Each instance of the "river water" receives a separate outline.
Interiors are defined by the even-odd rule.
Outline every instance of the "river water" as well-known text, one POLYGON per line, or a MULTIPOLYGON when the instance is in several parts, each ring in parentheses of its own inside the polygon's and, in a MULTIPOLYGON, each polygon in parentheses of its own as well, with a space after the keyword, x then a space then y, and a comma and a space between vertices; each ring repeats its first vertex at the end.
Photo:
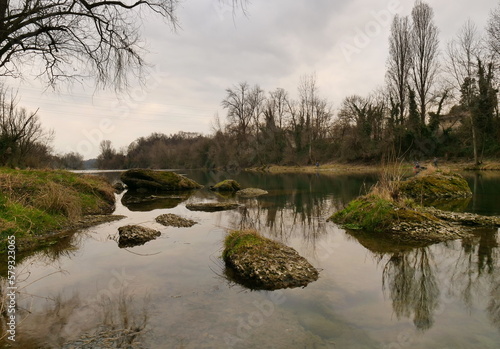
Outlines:
MULTIPOLYGON (((327 175, 323 174, 230 174, 195 171, 179 171, 207 187, 225 178, 234 178, 244 187, 258 187, 270 191, 268 195, 252 199, 225 198, 204 189, 188 195, 176 195, 153 202, 123 206, 121 201, 126 193, 118 195, 116 213, 128 216, 121 221, 108 223, 79 232, 48 249, 24 257, 17 268, 19 276, 17 348, 113 347, 102 337, 118 337, 127 331, 138 331, 122 348, 453 348, 500 348, 500 269, 499 235, 496 229, 477 230, 472 238, 419 247, 404 246, 359 233, 347 232, 326 220, 332 213, 369 188, 376 180, 376 174, 327 175), (229 229, 254 228, 265 235, 293 247, 320 271, 320 278, 306 287, 273 291, 253 291, 236 284, 227 277, 221 255, 224 236, 229 229), (134 248, 120 249, 116 241, 118 226, 137 224, 157 229, 162 233, 159 238, 134 248), (237 200, 243 205, 237 210, 211 213, 189 211, 184 205, 190 202, 237 200), (191 228, 164 227, 153 220, 162 213, 174 213, 199 222, 191 228)), ((500 216, 500 174, 465 174, 474 192, 473 199, 452 204, 452 209, 500 216)), ((112 180, 118 178, 118 173, 105 173, 112 180)))

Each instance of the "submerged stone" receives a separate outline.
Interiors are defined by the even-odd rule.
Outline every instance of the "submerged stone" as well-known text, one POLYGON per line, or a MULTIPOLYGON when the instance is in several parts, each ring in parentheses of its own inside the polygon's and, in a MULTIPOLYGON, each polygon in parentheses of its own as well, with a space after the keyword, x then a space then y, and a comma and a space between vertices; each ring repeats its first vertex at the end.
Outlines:
POLYGON ((171 171, 157 171, 145 169, 132 169, 122 173, 120 179, 131 189, 153 191, 176 191, 191 190, 200 188, 203 186, 188 178, 171 171))
POLYGON ((118 244, 120 248, 131 247, 145 244, 147 242, 156 238, 162 234, 158 231, 153 229, 140 226, 136 225, 128 225, 119 228, 119 239, 118 244))
POLYGON ((223 252, 223 258, 227 267, 226 274, 233 280, 249 288, 254 289, 274 290, 283 288, 304 287, 310 283, 317 280, 319 276, 318 270, 311 265, 304 257, 300 256, 296 250, 281 243, 266 238, 254 231, 233 231, 225 238, 225 248, 223 252))
POLYGON ((257 188, 248 188, 240 190, 235 194, 241 197, 248 198, 253 197, 257 197, 259 196, 268 194, 268 192, 264 190, 257 188))
POLYGON ((205 203, 194 203, 188 204, 187 203, 186 208, 192 211, 197 211, 214 212, 219 211, 230 210, 238 208, 240 206, 238 203, 232 202, 207 202, 205 203))
POLYGON ((189 219, 187 219, 182 217, 174 214, 163 214, 159 216, 154 220, 159 223, 166 226, 183 227, 190 227, 198 223, 194 221, 189 219))
POLYGON ((222 181, 211 187, 210 186, 210 190, 214 191, 229 192, 235 192, 241 189, 241 188, 240 184, 236 181, 231 179, 227 179, 227 180, 222 181))

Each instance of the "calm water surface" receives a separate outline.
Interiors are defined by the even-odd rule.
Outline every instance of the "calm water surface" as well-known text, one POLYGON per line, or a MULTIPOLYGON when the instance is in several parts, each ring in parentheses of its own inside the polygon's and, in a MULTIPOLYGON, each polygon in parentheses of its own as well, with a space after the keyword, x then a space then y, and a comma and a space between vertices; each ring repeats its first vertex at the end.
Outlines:
MULTIPOLYGON (((496 229, 478 230, 472 238, 416 248, 398 245, 362 234, 346 232, 325 219, 376 181, 376 175, 264 174, 232 174, 180 171, 207 186, 229 177, 236 179, 245 187, 259 187, 269 191, 269 195, 254 199, 239 200, 243 206, 237 210, 215 213, 193 212, 184 207, 188 202, 233 200, 202 189, 190 195, 178 195, 142 205, 134 204, 128 208, 120 203, 125 194, 118 195, 116 213, 128 216, 123 221, 105 224, 83 231, 49 249, 24 258, 18 269, 21 291, 19 313, 24 320, 18 327, 17 348, 58 348, 86 333, 88 338, 104 328, 117 331, 127 328, 141 328, 141 334, 132 341, 135 348, 500 348, 500 269, 499 235, 496 229), (296 249, 321 271, 319 280, 303 288, 274 291, 251 291, 229 280, 220 257, 226 230, 249 227, 296 249), (161 237, 142 246, 121 250, 116 243, 117 228, 127 224, 139 224, 161 230, 161 237), (173 213, 195 220, 198 224, 190 228, 165 227, 155 223, 154 218, 163 213, 173 213)), ((500 175, 465 174, 475 193, 473 199, 452 204, 454 209, 500 216, 500 175)), ((117 178, 117 173, 106 173, 111 178, 117 178)))

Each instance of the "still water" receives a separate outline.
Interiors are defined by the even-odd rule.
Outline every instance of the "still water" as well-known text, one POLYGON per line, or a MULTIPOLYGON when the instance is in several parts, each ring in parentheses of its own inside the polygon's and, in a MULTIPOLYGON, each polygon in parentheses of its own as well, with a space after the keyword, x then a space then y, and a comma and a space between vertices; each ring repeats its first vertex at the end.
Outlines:
MULTIPOLYGON (((329 175, 319 174, 233 174, 179 171, 207 186, 226 178, 236 179, 244 187, 259 187, 267 190, 270 194, 254 199, 227 198, 203 189, 188 195, 177 195, 154 202, 124 206, 121 202, 126 193, 118 195, 116 213, 128 217, 120 221, 105 224, 80 232, 49 249, 25 257, 18 267, 20 293, 17 348, 113 347, 101 337, 118 337, 127 331, 138 332, 119 345, 124 348, 445 348, 500 348, 500 269, 499 235, 496 229, 477 230, 471 238, 415 248, 396 244, 358 233, 347 232, 326 220, 332 213, 369 188, 377 180, 374 174, 329 175), (223 239, 229 229, 254 228, 267 236, 293 247, 321 272, 319 280, 303 288, 274 291, 251 291, 227 279, 221 257, 223 239), (157 239, 133 248, 119 249, 116 240, 118 226, 137 224, 157 229, 163 234, 157 239), (187 202, 238 200, 242 205, 239 209, 215 213, 193 212, 185 208, 187 202), (153 220, 162 213, 174 213, 199 222, 191 228, 164 227, 153 220)), ((454 209, 500 216, 500 175, 465 174, 474 192, 474 198, 453 205, 454 209)), ((119 178, 117 173, 105 173, 111 179, 119 178)))

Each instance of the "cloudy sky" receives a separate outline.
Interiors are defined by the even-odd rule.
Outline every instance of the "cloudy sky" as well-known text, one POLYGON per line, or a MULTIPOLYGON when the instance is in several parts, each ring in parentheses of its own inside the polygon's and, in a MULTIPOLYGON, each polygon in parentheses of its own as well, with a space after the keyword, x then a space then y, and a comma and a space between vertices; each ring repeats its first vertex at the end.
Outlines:
MULTIPOLYGON (((139 137, 158 132, 168 134, 185 131, 209 134, 214 115, 218 113, 223 120, 226 115, 220 104, 225 95, 225 89, 244 81, 252 85, 259 84, 266 92, 282 86, 294 97, 301 76, 315 73, 321 96, 326 98, 337 108, 344 97, 353 94, 365 95, 383 85, 390 23, 394 14, 409 15, 414 4, 414 0, 252 0, 246 7, 246 15, 221 4, 216 0, 183 0, 177 12, 181 27, 174 33, 161 19, 150 17, 142 25, 141 30, 149 52, 146 58, 153 67, 146 87, 132 86, 127 93, 117 95, 114 91, 96 91, 93 86, 59 86, 57 91, 47 90, 41 81, 33 80, 27 75, 23 81, 10 81, 8 85, 19 90, 22 105, 31 110, 39 109, 39 115, 45 128, 55 130, 54 150, 59 153, 78 151, 87 159, 99 154, 99 142, 103 139, 110 139, 116 148, 125 147, 139 137)), ((482 31, 491 9, 498 5, 499 0, 426 0, 434 10, 435 22, 439 29, 442 51, 469 17, 482 31)))

